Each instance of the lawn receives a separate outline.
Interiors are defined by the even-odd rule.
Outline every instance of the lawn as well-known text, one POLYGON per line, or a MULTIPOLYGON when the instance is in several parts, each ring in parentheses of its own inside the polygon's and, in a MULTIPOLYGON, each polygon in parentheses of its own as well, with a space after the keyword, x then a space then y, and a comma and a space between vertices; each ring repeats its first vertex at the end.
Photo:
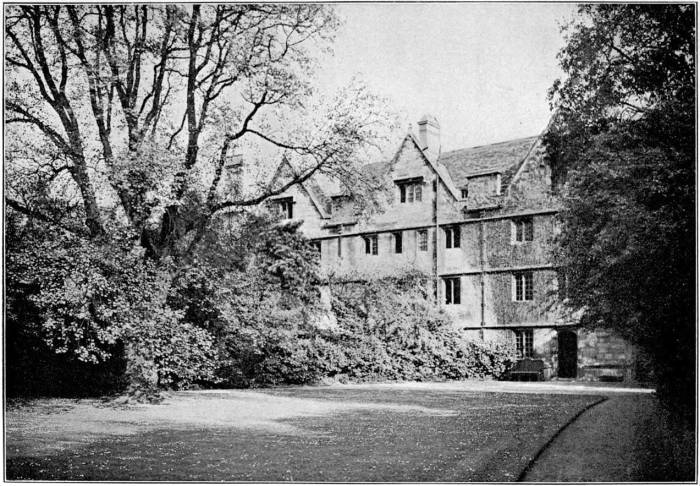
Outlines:
POLYGON ((367 387, 303 387, 238 391, 179 392, 160 405, 143 405, 118 408, 95 400, 38 400, 6 411, 6 479, 75 480, 324 481, 513 481, 546 441, 578 411, 597 400, 597 396, 472 392, 446 389, 367 387))

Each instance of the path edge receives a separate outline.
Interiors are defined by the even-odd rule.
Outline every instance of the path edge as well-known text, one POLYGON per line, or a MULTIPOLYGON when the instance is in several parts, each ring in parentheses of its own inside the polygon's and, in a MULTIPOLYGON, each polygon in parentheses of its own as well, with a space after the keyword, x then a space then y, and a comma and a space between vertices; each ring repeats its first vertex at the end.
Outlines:
POLYGON ((608 396, 601 396, 595 401, 585 407, 575 414, 554 433, 544 445, 540 448, 523 469, 516 480, 516 482, 524 482, 524 478, 530 471, 536 462, 540 457, 561 434, 561 433, 578 419, 583 414, 594 407, 608 400, 608 396))

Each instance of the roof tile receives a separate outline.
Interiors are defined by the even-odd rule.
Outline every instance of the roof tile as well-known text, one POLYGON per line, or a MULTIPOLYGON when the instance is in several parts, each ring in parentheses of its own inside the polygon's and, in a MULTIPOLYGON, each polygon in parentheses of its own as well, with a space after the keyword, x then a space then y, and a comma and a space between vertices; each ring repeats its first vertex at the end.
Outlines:
POLYGON ((520 139, 493 144, 463 149, 442 153, 438 162, 446 167, 457 187, 466 186, 469 178, 480 174, 484 174, 490 171, 503 173, 502 182, 506 187, 514 173, 513 168, 517 169, 518 164, 526 157, 530 149, 538 137, 529 137, 520 139))

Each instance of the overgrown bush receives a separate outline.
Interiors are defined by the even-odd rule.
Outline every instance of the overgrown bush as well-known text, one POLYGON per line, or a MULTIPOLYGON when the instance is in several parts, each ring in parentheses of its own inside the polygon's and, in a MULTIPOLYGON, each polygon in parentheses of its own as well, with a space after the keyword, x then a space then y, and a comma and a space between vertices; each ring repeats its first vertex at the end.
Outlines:
MULTIPOLYGON (((57 381, 77 373, 64 387, 47 387, 43 393, 63 395, 82 395, 124 390, 154 391, 162 387, 180 388, 199 380, 213 380, 216 356, 211 334, 183 319, 183 312, 168 306, 167 297, 173 272, 167 262, 156 264, 134 251, 133 238, 126 236, 112 240, 92 241, 64 232, 52 232, 44 228, 13 222, 8 227, 7 276, 8 283, 7 324, 13 335, 11 356, 22 360, 26 369, 19 370, 19 362, 13 362, 8 369, 14 374, 8 380, 17 383, 20 376, 46 375, 44 379, 57 381), (80 372, 86 372, 91 379, 81 381, 80 372), (54 363, 56 368, 48 369, 41 363, 54 363)), ((12 388, 23 394, 21 385, 12 388)))
POLYGON ((59 383, 56 375, 74 376, 62 388, 43 387, 46 394, 94 394, 127 389, 132 395, 151 396, 160 389, 183 389, 194 385, 238 387, 313 383, 328 379, 341 381, 424 380, 500 377, 507 368, 512 354, 501 346, 467 341, 460 332, 453 329, 447 315, 435 305, 428 278, 417 273, 395 278, 327 282, 319 280, 318 255, 310 242, 298 233, 298 224, 281 224, 253 214, 244 216, 226 231, 212 231, 203 242, 200 252, 188 261, 152 260, 145 258, 129 235, 99 242, 26 224, 10 225, 8 233, 8 288, 7 323, 12 391, 19 394, 36 393, 20 385, 27 378, 59 383), (330 286, 331 306, 321 304, 321 286, 330 286), (322 317, 334 322, 332 326, 321 327, 322 317))
POLYGON ((255 316, 248 316, 247 325, 233 334, 228 350, 232 359, 220 371, 223 381, 230 386, 252 386, 313 383, 326 379, 358 382, 384 380, 444 380, 474 378, 501 378, 513 361, 513 350, 505 345, 470 341, 452 327, 447 315, 434 304, 427 279, 419 274, 409 274, 399 278, 387 278, 349 283, 332 283, 332 310, 337 320, 337 326, 319 330, 312 315, 297 312, 267 313, 258 327, 250 325, 255 316))

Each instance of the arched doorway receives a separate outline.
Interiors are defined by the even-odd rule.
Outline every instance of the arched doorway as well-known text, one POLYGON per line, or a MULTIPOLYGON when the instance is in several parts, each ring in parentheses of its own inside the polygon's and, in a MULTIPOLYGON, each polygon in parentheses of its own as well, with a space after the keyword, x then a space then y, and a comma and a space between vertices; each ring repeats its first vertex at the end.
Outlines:
POLYGON ((558 332, 558 377, 563 378, 576 378, 577 374, 577 336, 575 332, 570 330, 563 330, 558 332))

